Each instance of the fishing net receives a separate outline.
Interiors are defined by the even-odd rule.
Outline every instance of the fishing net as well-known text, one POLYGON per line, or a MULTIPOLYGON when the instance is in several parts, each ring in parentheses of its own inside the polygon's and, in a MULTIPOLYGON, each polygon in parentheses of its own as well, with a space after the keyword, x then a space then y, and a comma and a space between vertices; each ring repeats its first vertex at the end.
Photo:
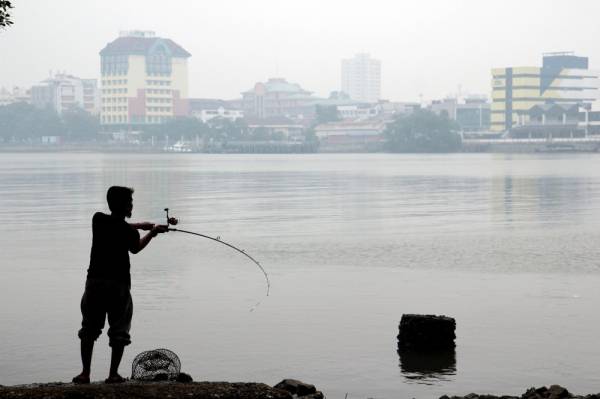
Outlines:
POLYGON ((180 373, 181 365, 179 358, 175 353, 167 349, 156 349, 154 350, 146 351, 139 354, 134 358, 132 365, 132 379, 137 380, 149 381, 164 380, 175 380, 180 373))

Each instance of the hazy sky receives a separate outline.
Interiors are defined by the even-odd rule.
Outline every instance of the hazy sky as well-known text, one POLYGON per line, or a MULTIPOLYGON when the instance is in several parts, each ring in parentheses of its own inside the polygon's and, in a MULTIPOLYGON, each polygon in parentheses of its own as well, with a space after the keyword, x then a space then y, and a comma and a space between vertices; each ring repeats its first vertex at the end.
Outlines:
POLYGON ((158 36, 171 38, 189 51, 190 95, 196 97, 236 98, 240 92, 269 77, 284 77, 321 96, 340 88, 340 60, 365 51, 382 61, 382 94, 384 98, 401 101, 416 101, 421 94, 425 100, 457 92, 460 85, 464 92, 490 94, 490 68, 515 65, 540 65, 542 52, 571 50, 590 57, 591 68, 600 69, 600 0, 501 0, 497 1, 477 0, 371 0, 367 1, 335 0, 236 0, 206 1, 174 0, 166 1, 144 0, 14 0, 14 26, 0 33, 0 86, 29 86, 47 77, 50 70, 61 70, 82 77, 99 77, 99 49, 116 38, 120 30, 140 29, 156 31, 158 36))

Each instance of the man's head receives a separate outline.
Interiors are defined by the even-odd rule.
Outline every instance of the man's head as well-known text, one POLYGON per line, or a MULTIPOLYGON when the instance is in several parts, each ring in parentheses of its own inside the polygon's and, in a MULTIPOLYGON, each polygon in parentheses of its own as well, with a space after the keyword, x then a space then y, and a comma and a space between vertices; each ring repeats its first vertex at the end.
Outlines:
POLYGON ((131 217, 132 210, 133 206, 132 195, 134 191, 133 188, 118 186, 111 186, 107 192, 107 200, 110 211, 116 216, 131 217))

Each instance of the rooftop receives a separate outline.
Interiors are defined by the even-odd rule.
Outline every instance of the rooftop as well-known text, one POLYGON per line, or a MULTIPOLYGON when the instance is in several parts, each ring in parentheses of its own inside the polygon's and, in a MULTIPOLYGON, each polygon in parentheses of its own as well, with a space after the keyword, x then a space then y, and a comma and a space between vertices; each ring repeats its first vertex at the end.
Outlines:
POLYGON ((113 55, 147 55, 151 49, 160 44, 164 44, 170 52, 172 57, 178 57, 187 58, 192 55, 179 45, 170 39, 150 36, 140 36, 128 35, 126 36, 122 36, 107 44, 100 52, 100 56, 113 55))
POLYGON ((299 84, 287 82, 284 78, 271 78, 265 83, 257 83, 254 88, 246 91, 245 93, 250 93, 255 91, 257 86, 260 85, 264 86, 265 91, 270 92, 281 92, 297 94, 310 94, 312 93, 301 88, 299 84))

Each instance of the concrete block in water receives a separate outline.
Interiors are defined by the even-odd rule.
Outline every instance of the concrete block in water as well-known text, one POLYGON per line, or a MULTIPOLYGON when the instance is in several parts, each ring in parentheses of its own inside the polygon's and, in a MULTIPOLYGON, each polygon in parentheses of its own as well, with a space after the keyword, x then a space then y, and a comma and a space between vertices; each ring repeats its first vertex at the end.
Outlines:
POLYGON ((443 350, 455 347, 455 334, 456 324, 455 319, 449 317, 432 315, 403 314, 399 325, 398 346, 399 350, 409 349, 414 350, 443 350))

